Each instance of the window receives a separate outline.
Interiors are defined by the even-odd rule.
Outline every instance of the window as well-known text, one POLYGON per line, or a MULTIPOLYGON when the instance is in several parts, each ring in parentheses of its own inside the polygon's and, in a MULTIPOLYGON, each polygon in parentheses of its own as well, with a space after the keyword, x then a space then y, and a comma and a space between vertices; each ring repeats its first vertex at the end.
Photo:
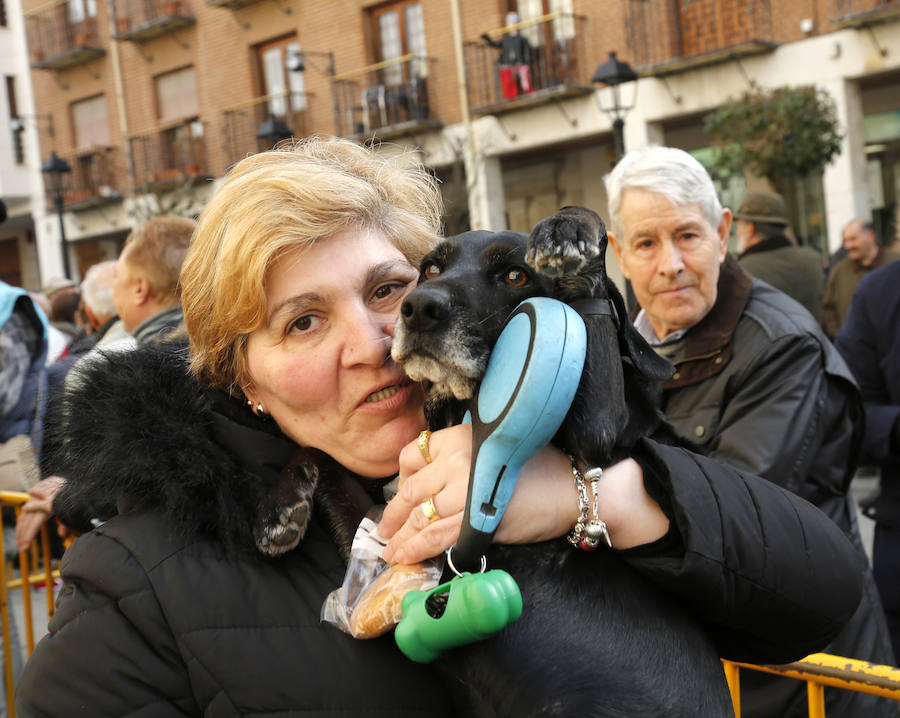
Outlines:
POLYGON ((71 110, 74 128, 75 143, 77 148, 106 147, 110 145, 110 137, 106 98, 102 95, 72 103, 71 110))
MULTIPOLYGON (((427 75, 425 31, 422 3, 406 1, 383 6, 372 12, 378 58, 379 62, 398 58, 410 54, 422 59, 414 60, 411 64, 411 75, 421 78, 427 75)), ((404 67, 398 64, 386 68, 384 72, 384 82, 388 85, 400 85, 404 80, 404 67)))
POLYGON ((69 20, 73 23, 77 23, 82 21, 89 17, 93 18, 97 16, 96 0, 69 0, 68 6, 69 12, 69 20))
MULTIPOLYGON (((556 41, 571 39, 575 34, 574 19, 572 15, 572 0, 518 0, 516 8, 521 21, 533 20, 550 13, 559 13, 564 16, 551 21, 552 39, 556 41)), ((531 44, 536 47, 544 44, 543 32, 540 25, 534 25, 523 30, 522 34, 526 36, 531 44)))
POLYGON ((194 68, 188 67, 158 76, 156 80, 157 112, 159 123, 163 124, 177 120, 190 118, 198 116, 197 89, 194 68))
POLYGON ((300 43, 292 36, 259 45, 257 53, 262 83, 262 94, 269 97, 267 104, 267 112, 282 120, 289 119, 292 113, 306 109, 306 102, 304 72, 289 69, 289 59, 297 57, 301 51, 300 43))

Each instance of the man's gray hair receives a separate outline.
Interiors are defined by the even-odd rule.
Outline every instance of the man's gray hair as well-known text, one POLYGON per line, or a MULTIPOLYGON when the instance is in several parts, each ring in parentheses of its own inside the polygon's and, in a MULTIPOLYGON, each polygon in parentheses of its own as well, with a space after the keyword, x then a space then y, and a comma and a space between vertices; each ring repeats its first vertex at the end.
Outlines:
POLYGON ((628 152, 605 178, 608 198, 609 221, 611 230, 619 239, 623 239, 623 229, 621 215, 621 203, 624 190, 631 188, 640 189, 664 196, 677 206, 699 205, 704 216, 714 227, 718 227, 722 217, 723 210, 711 178, 703 165, 690 154, 680 149, 660 146, 650 146, 639 150, 628 152))
POLYGON ((80 286, 82 298, 85 304, 97 316, 104 317, 116 315, 116 309, 113 297, 113 290, 114 268, 117 260, 106 260, 93 265, 88 270, 80 286))

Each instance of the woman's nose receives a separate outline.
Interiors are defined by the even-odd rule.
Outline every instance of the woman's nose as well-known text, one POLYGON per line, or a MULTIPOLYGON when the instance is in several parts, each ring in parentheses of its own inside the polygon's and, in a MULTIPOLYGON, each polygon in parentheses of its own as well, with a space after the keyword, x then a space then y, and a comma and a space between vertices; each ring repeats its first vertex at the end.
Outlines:
POLYGON ((391 349, 395 316, 367 311, 355 317, 345 337, 345 341, 342 353, 342 362, 345 367, 361 364, 376 366, 381 366, 389 356, 391 349))

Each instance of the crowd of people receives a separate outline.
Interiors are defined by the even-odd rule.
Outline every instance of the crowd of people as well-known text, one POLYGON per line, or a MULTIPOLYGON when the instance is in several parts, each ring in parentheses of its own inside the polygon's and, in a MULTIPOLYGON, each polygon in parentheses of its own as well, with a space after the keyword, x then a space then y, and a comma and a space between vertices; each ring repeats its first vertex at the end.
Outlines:
MULTIPOLYGON (((310 139, 236 163, 197 220, 158 217, 130 234, 117 260, 94 265, 79 286, 61 281, 46 307, 22 289, 0 284, 0 441, 27 436, 42 465, 30 467, 31 496, 17 525, 17 543, 27 546, 50 515, 80 536, 67 550, 58 609, 17 684, 17 712, 22 716, 129 715, 145 710, 165 715, 316 714, 471 715, 437 669, 406 660, 390 638, 358 641, 319 620, 322 603, 343 579, 346 566, 335 540, 336 519, 358 523, 374 504, 386 503, 381 525, 388 561, 413 562, 440 554, 459 537, 473 440, 465 424, 424 435, 423 392, 390 357, 393 327, 403 300, 419 281, 418 263, 440 236, 442 208, 435 180, 417 161, 337 139, 310 139), (324 483, 297 547, 274 560, 257 550, 257 510, 272 487, 295 487, 298 497, 324 483), (389 500, 383 489, 399 477, 400 490, 389 500)), ((653 444, 603 471, 592 518, 606 523, 612 547, 639 573, 688 607, 725 657, 759 663, 793 661, 818 650, 892 666, 900 643, 900 488, 900 338, 900 266, 884 248, 866 249, 870 225, 854 220, 843 230, 847 256, 825 276, 823 261, 794 238, 785 204, 777 194, 752 192, 735 213, 722 206, 707 172, 690 154, 672 148, 652 147, 627 154, 606 178, 610 243, 637 301, 633 322, 646 341, 675 368, 661 387, 660 409, 690 449, 653 444), (849 485, 860 462, 881 466, 873 572, 862 545, 849 485), (727 251, 734 219, 739 255, 727 251)), ((495 540, 506 544, 565 539, 580 517, 580 504, 570 458, 550 445, 528 461, 495 540)), ((743 673, 742 715, 762 718, 807 715, 803 683, 743 673)), ((896 716, 897 703, 860 693, 828 689, 828 716, 896 716)))

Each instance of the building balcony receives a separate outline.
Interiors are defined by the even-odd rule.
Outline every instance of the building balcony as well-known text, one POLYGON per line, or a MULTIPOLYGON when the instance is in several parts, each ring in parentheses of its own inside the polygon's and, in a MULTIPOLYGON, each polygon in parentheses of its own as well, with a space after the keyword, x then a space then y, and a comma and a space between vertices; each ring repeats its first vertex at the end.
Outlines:
POLYGON ((191 11, 188 0, 114 0, 116 11, 116 39, 138 43, 145 42, 160 36, 170 34, 180 29, 194 24, 196 20, 191 11))
POLYGON ((206 4, 213 7, 227 8, 233 10, 239 9, 248 5, 254 4, 262 0, 206 0, 206 4))
POLYGON ((592 93, 589 79, 594 68, 587 66, 588 38, 585 29, 586 17, 564 13, 551 13, 540 17, 483 33, 480 39, 464 42, 464 53, 468 82, 468 100, 471 112, 478 115, 497 114, 561 99, 568 96, 592 93))
POLYGON ((770 52, 776 45, 773 34, 772 18, 769 0, 695 0, 691 2, 676 0, 628 0, 625 8, 632 65, 639 74, 663 75, 719 62, 731 57, 770 52))
POLYGON ((282 92, 255 98, 249 101, 220 109, 223 145, 222 146, 226 161, 229 166, 250 154, 269 149, 264 141, 257 139, 257 133, 260 127, 270 116, 286 124, 296 138, 306 136, 307 114, 307 106, 313 95, 305 93, 282 92))
POLYGON ((81 209, 121 200, 124 186, 124 170, 120 148, 104 146, 100 147, 83 148, 59 155, 68 162, 72 170, 71 183, 64 195, 65 205, 74 205, 81 209))
POLYGON ((332 89, 336 128, 339 135, 359 139, 371 139, 374 135, 381 139, 440 128, 443 124, 433 116, 431 96, 436 60, 426 57, 407 55, 371 65, 332 77, 332 89))
POLYGON ((186 118, 131 135, 128 140, 134 165, 134 181, 136 189, 151 190, 184 183, 211 176, 207 162, 204 124, 196 118, 186 118))
POLYGON ((900 16, 900 0, 829 0, 829 21, 841 27, 860 27, 890 20, 900 16))
POLYGON ((105 55, 106 51, 99 42, 97 17, 86 17, 76 20, 72 19, 68 3, 62 2, 43 6, 25 15, 30 64, 33 69, 62 70, 89 62, 105 55))

